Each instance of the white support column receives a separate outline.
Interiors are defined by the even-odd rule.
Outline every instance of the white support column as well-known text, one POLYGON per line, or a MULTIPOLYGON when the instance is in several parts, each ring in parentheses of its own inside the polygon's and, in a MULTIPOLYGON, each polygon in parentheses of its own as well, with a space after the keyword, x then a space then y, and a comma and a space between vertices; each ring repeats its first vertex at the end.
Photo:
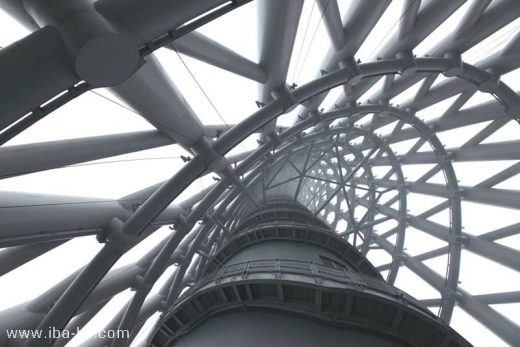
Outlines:
POLYGON ((168 76, 159 62, 152 54, 146 58, 147 62, 131 77, 123 83, 112 88, 112 90, 160 131, 169 136, 183 146, 189 148, 196 144, 205 135, 205 130, 196 115, 172 80, 168 76))
POLYGON ((172 139, 156 131, 143 131, 132 133, 107 135, 30 144, 2 147, 0 149, 0 179, 46 170, 58 168, 65 166, 104 158, 153 148, 173 144, 172 139))
MULTIPOLYGON (((260 48, 259 47, 260 56, 259 63, 265 72, 267 77, 266 82, 259 87, 259 100, 266 103, 272 100, 271 93, 276 90, 285 87, 290 60, 292 53, 297 30, 303 4, 302 0, 283 1, 275 0, 264 0, 257 3, 258 9, 258 22, 259 28, 258 32, 260 48)), ((272 121, 263 127, 262 133, 266 135, 270 133, 275 129, 276 121, 272 121)))
MULTIPOLYGON (((134 203, 126 199, 127 208, 117 201, 113 200, 86 197, 10 192, 0 192, 0 242, 3 238, 20 237, 34 235, 57 235, 61 232, 71 232, 78 231, 81 235, 81 230, 100 230, 114 217, 125 220, 132 214, 132 208, 143 201, 136 199, 134 203)), ((155 221, 156 224, 171 224, 182 212, 182 208, 176 204, 172 204, 163 211, 155 221)))

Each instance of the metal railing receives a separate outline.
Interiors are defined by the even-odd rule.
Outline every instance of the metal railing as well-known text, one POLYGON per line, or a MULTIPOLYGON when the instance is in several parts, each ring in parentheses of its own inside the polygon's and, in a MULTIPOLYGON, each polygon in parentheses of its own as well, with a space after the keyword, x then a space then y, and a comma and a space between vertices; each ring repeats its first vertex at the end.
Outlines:
POLYGON ((225 265, 218 270, 209 275, 204 278, 203 282, 195 287, 199 287, 213 281, 217 283, 229 278, 246 279, 251 275, 258 274, 272 274, 275 278, 280 279, 287 275, 298 275, 312 278, 316 284, 322 284, 326 281, 332 281, 354 289, 376 291, 397 298, 407 301, 424 310, 424 307, 415 299, 404 292, 388 284, 381 280, 359 273, 352 269, 346 268, 335 268, 311 261, 307 261, 283 259, 269 259, 265 260, 255 260, 225 265))

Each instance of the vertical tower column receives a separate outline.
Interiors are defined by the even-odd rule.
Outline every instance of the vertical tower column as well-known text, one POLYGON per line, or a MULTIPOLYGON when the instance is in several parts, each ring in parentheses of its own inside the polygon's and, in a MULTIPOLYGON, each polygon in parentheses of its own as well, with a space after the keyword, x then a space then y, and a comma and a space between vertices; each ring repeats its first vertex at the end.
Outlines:
POLYGON ((217 250, 207 267, 205 276, 195 285, 184 293, 176 305, 162 317, 149 343, 153 346, 320 346, 437 346, 465 347, 471 345, 410 296, 386 283, 366 258, 342 238, 333 233, 327 225, 303 207, 284 201, 271 201, 246 219, 235 231, 230 239, 217 250))

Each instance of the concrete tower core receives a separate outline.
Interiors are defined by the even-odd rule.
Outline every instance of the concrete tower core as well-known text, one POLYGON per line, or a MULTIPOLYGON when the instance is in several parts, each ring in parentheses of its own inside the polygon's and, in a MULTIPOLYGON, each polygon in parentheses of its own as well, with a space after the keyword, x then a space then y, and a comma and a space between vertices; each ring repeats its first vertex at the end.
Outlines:
POLYGON ((520 347, 520 0, 0 0, 0 317, 0 346, 112 347, 179 346, 459 346, 492 347, 520 347), (75 335, 38 334, 47 331, 80 332, 75 335))
POLYGON ((409 295, 384 282, 380 274, 361 253, 343 239, 331 232, 329 227, 304 207, 288 201, 279 200, 270 202, 247 217, 227 239, 220 244, 213 258, 206 266, 200 280, 182 294, 177 304, 165 314, 151 337, 150 346, 248 346, 252 347, 271 346, 377 346, 386 347, 409 346, 439 346, 462 347, 471 345, 409 295))

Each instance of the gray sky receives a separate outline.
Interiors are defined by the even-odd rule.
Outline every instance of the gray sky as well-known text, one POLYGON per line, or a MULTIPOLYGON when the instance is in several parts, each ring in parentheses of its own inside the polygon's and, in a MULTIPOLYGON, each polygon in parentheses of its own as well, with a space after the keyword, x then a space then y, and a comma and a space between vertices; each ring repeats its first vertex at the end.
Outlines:
MULTIPOLYGON (((172 145, 68 167, 0 180, 0 190, 74 196, 79 204, 87 197, 115 199, 170 177, 185 164, 179 157, 187 153, 177 145, 172 145)), ((124 103, 105 89, 95 91, 111 100, 89 92, 65 105, 8 143, 12 145, 151 129, 151 125, 138 115, 125 107, 124 103)), ((1 310, 31 299, 88 262, 101 247, 93 237, 83 237, 69 242, 0 278, 2 293, 1 310)), ((184 56, 184 61, 228 124, 235 124, 256 110, 258 83, 184 56)), ((300 85, 316 77, 318 67, 330 45, 319 11, 310 0, 305 0, 289 71, 289 83, 295 82, 300 85), (309 32, 304 36, 306 24, 309 32), (311 34, 317 29, 314 39, 311 34)), ((201 28, 201 32, 254 61, 258 60, 256 33, 256 5, 254 1, 201 28)), ((463 250, 460 286, 474 295, 519 290, 520 273, 463 250)), ((222 124, 223 120, 215 112, 177 55, 172 50, 160 49, 155 54, 204 124, 222 124)), ((520 221, 519 212, 491 206, 463 202, 463 223, 465 232, 477 235, 520 221)), ((403 0, 395 0, 389 7, 356 55, 363 62, 373 58, 373 52, 385 42, 400 15, 403 0)), ((451 325, 477 347, 507 345, 462 310, 456 306, 451 325)), ((493 52, 500 51, 520 29, 520 20, 516 20, 465 53, 462 59, 473 64, 493 52)), ((480 162, 453 163, 462 185, 473 185, 511 165, 511 161, 496 161, 488 164, 480 162)), ((401 268, 395 285, 419 299, 439 298, 440 294, 410 270, 401 268)), ((114 298, 68 346, 77 346, 111 319, 110 312, 122 306, 130 297, 130 291, 125 291, 114 298)), ((472 1, 468 1, 418 46, 413 52, 419 56, 426 54, 430 48, 450 35, 472 1)), ((443 246, 443 242, 411 227, 407 229, 405 248, 412 256, 443 246)), ((0 46, 6 46, 29 33, 0 10, 0 46)), ((447 148, 460 146, 467 139, 486 126, 487 122, 438 134, 447 148)), ((116 266, 127 264, 168 235, 168 228, 163 228, 122 258, 116 266)), ((410 213, 418 214, 434 204, 437 198, 411 193, 408 198, 410 213)), ((519 125, 510 123, 483 142, 487 143, 519 139, 519 125)), ((451 105, 455 96, 421 111, 416 115, 425 120, 434 119, 451 105)), ((520 324, 520 304, 493 305, 498 312, 520 324)), ((213 180, 210 175, 196 181, 179 197, 178 201, 212 184, 213 180)), ((447 255, 424 261, 430 268, 444 276, 447 264, 447 255)), ((369 251, 368 257, 376 266, 387 263, 391 257, 382 250, 369 251)), ((413 180, 429 169, 423 165, 403 166, 405 176, 413 180)), ((520 71, 516 70, 501 78, 516 91, 520 90, 520 71)), ((412 97, 419 87, 418 83, 392 100, 396 105, 412 97)), ((487 94, 477 93, 464 107, 474 106, 491 99, 487 94)), ((497 242, 520 250, 520 234, 497 242)), ((232 151, 237 152, 257 147, 256 137, 253 136, 232 151)), ((330 93, 321 106, 326 109, 332 106, 340 92, 339 88, 330 93)), ((518 189, 520 177, 516 176, 495 188, 518 189)), ((280 117, 279 124, 291 125, 295 118, 299 109, 280 117)), ((391 146, 399 154, 407 151, 414 142, 404 141, 391 146)), ((429 219, 449 226, 449 215, 445 211, 429 219)), ((342 14, 349 10, 351 0, 338 0, 342 14)), ((360 99, 365 101, 382 86, 379 82, 360 99)), ((377 227, 382 232, 393 227, 390 223, 377 227)), ((428 181, 445 184, 443 176, 428 181)), ((150 328, 156 317, 152 317, 143 330, 150 328)), ((435 83, 441 83, 445 78, 441 76, 435 83)), ((176 269, 169 268, 167 275, 176 269)), ((438 308, 431 308, 436 314, 438 308)))

